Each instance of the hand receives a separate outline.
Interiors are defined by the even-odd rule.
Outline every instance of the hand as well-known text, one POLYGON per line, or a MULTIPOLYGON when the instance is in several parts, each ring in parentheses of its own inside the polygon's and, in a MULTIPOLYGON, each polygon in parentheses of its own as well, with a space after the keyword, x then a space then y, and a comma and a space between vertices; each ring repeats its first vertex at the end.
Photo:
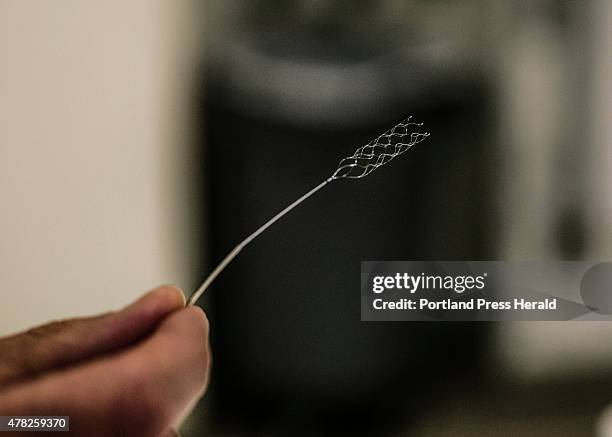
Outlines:
POLYGON ((154 290, 123 310, 95 317, 54 322, 13 336, 0 339, 0 415, 55 415, 70 416, 70 431, 77 435, 98 436, 124 435, 160 436, 170 432, 188 413, 190 409, 204 392, 208 379, 210 356, 208 341, 208 322, 203 311, 197 307, 184 308, 183 292, 173 287, 165 286, 154 290))

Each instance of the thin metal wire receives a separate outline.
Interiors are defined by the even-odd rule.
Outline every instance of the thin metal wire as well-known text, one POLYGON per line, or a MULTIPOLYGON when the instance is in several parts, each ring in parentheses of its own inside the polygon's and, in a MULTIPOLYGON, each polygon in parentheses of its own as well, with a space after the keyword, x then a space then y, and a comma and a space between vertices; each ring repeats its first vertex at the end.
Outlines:
POLYGON ((331 176, 289 205, 265 223, 232 249, 215 268, 188 300, 187 305, 194 305, 201 296, 217 277, 240 252, 245 247, 277 221, 292 210, 332 181, 342 179, 357 179, 365 177, 378 168, 406 151, 429 136, 429 132, 420 132, 423 123, 415 123, 411 121, 412 117, 409 117, 365 145, 357 149, 354 154, 341 160, 337 168, 331 176))
POLYGON ((302 196, 277 214, 269 220, 254 232, 247 237, 234 248, 220 263, 211 273, 202 284, 190 298, 187 305, 194 305, 195 303, 214 280, 224 269, 238 254, 239 252, 274 223, 301 203, 309 197, 329 183, 333 179, 329 178, 302 196))

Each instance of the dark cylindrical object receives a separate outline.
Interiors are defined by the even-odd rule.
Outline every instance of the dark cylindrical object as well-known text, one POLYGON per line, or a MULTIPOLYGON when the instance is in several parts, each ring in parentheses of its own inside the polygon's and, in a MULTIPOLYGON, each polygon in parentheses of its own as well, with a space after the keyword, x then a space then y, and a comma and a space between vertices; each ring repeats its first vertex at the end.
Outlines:
POLYGON ((247 423, 250 428, 280 426, 294 431, 338 426, 344 429, 375 429, 382 424, 380 417, 398 415, 407 401, 422 401, 433 388, 425 382, 442 380, 480 360, 483 331, 458 324, 381 324, 360 322, 360 264, 361 260, 478 259, 487 256, 487 243, 480 234, 486 218, 485 174, 479 168, 485 157, 482 136, 477 128, 484 117, 484 94, 476 81, 466 81, 471 98, 445 97, 444 91, 433 87, 417 92, 407 83, 423 83, 424 67, 417 63, 393 62, 372 55, 372 50, 344 50, 299 39, 299 51, 288 40, 267 39, 238 44, 208 75, 206 91, 207 169, 211 217, 212 260, 219 260, 239 241, 288 204, 330 175, 340 159, 408 115, 415 114, 433 137, 364 180, 334 182, 272 227, 238 257, 213 286, 216 409, 221 420, 247 423), (324 52, 348 54, 345 58, 324 56, 324 52))

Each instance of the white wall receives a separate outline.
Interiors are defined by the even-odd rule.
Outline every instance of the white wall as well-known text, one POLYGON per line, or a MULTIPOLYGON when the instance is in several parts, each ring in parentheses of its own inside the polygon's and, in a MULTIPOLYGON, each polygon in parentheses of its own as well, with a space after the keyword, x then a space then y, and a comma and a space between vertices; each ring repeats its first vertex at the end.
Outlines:
MULTIPOLYGON (((607 261, 612 257, 612 126, 612 75, 612 3, 608 0, 595 0, 576 6, 585 7, 581 30, 587 34, 573 36, 584 40, 574 48, 555 33, 547 34, 547 27, 537 22, 530 23, 531 28, 516 28, 515 23, 508 27, 511 32, 501 39, 507 46, 498 52, 504 65, 502 107, 504 119, 511 121, 501 128, 508 157, 504 197, 504 233, 500 258, 504 260, 559 260, 562 256, 554 236, 562 203, 561 197, 577 186, 586 206, 586 251, 583 256, 584 260, 607 261), (586 181, 576 179, 581 176, 570 173, 560 184, 558 152, 565 136, 576 140, 571 145, 585 167, 586 181), (569 72, 585 68, 586 84, 572 82, 577 79, 569 72), (581 60, 578 50, 588 50, 587 65, 576 65, 581 60), (581 105, 581 99, 588 101, 588 105, 581 105)), ((612 326, 608 323, 582 322, 517 322, 497 326, 498 338, 497 347, 499 359, 507 369, 516 375, 532 380, 598 372, 609 373, 612 363, 612 326)))
POLYGON ((84 1, 80 0, 44 1, 0 0, 0 335, 51 319, 108 310, 124 304, 144 291, 160 283, 177 283, 185 287, 192 282, 189 256, 192 226, 187 210, 194 194, 186 173, 189 147, 189 95, 196 52, 192 5, 187 1, 137 0, 84 1))

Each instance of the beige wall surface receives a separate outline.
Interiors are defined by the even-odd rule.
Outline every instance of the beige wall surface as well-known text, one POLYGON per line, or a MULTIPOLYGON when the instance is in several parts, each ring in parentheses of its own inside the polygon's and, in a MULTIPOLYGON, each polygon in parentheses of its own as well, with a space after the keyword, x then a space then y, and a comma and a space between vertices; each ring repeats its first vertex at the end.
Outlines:
MULTIPOLYGON (((578 29, 587 33, 573 35, 574 47, 540 22, 531 21, 528 28, 509 27, 511 33, 499 39, 505 46, 498 52, 505 67, 503 91, 507 97, 503 101, 503 116, 511 122, 505 124, 503 148, 508 155, 506 180, 504 234, 500 257, 505 260, 562 260, 554 232, 558 232, 557 221, 563 195, 567 194, 560 185, 577 186, 585 205, 587 246, 582 258, 586 260, 610 260, 612 256, 611 226, 612 222, 612 123, 612 84, 610 80, 612 67, 612 3, 608 0, 588 1, 578 29), (581 184, 569 174, 562 185, 554 175, 559 169, 559 147, 566 135, 579 141, 571 145, 585 164, 586 183, 581 184), (576 66, 577 50, 588 50, 587 65, 576 66), (575 83, 577 66, 584 70, 585 85, 575 83), (590 103, 584 107, 579 104, 581 98, 590 103)), ((549 379, 579 375, 609 374, 612 361, 612 329, 608 322, 517 322, 497 326, 499 359, 507 370, 528 380, 549 379)))
POLYGON ((0 0, 0 335, 55 318, 109 310, 124 304, 159 283, 176 283, 184 287, 192 282, 188 249, 191 223, 187 213, 191 189, 183 171, 188 152, 188 95, 194 52, 189 34, 192 12, 188 1, 135 0, 87 1, 76 0, 48 1, 0 0))

